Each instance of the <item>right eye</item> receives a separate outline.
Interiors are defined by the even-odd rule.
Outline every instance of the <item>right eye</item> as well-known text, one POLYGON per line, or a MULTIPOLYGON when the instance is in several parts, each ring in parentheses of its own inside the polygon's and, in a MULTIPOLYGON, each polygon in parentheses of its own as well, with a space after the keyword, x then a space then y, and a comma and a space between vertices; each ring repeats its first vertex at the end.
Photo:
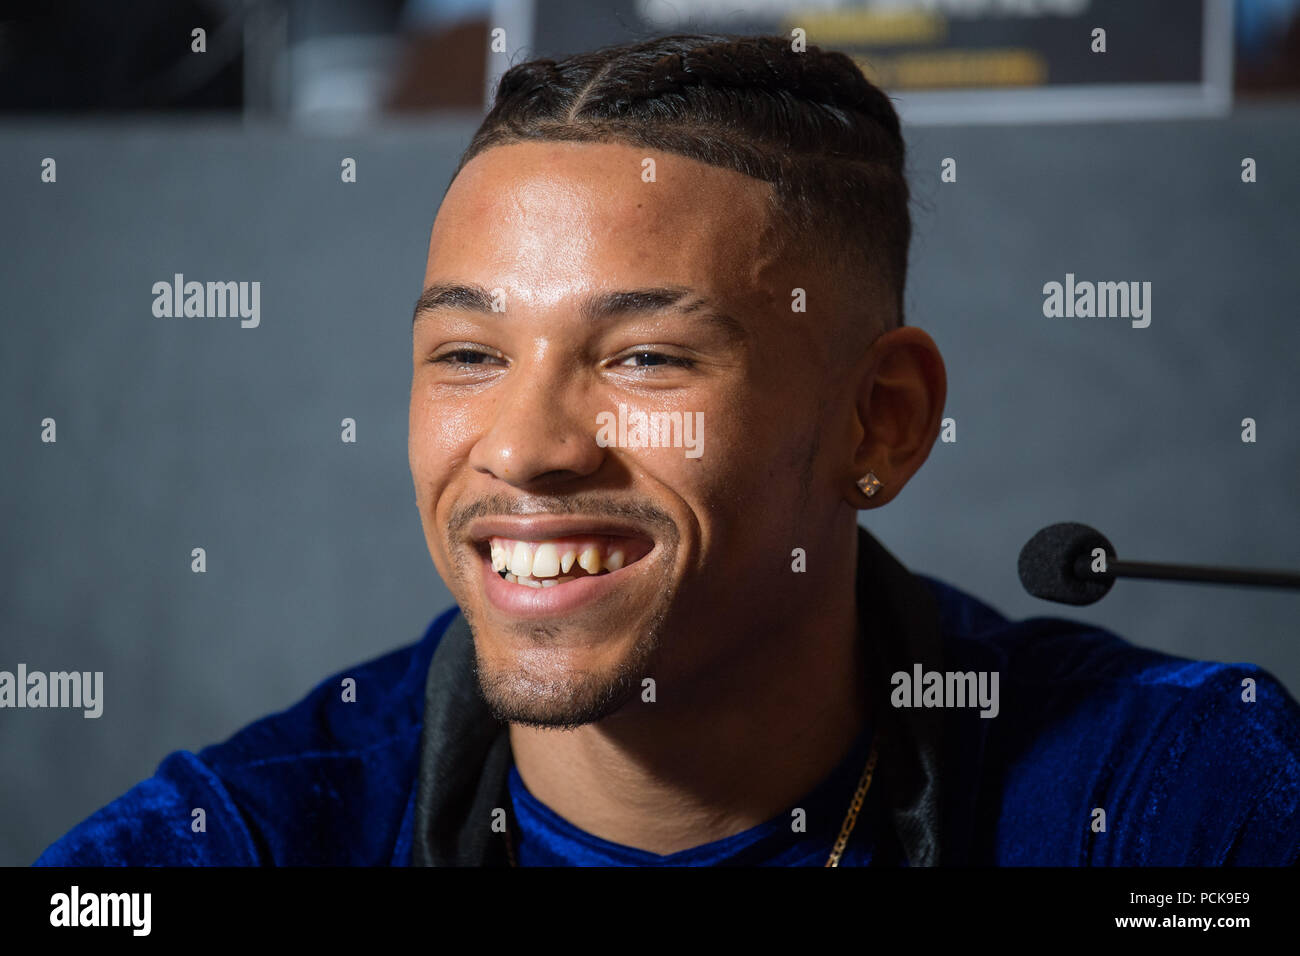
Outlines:
POLYGON ((438 354, 428 361, 434 364, 444 364, 452 367, 479 366, 483 365, 490 361, 500 360, 500 356, 483 350, 461 347, 457 347, 438 354))

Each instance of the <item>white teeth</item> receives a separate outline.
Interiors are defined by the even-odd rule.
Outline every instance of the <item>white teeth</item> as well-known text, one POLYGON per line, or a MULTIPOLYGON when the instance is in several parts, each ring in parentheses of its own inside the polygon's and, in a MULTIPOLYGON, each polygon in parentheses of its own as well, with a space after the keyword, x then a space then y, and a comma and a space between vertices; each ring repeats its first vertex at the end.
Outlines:
POLYGON ((599 551, 595 546, 588 546, 581 553, 577 559, 579 566, 590 574, 597 574, 601 569, 601 563, 599 551))
POLYGON ((536 588, 549 588, 575 580, 574 576, 563 576, 538 580, 527 576, 520 577, 508 572, 504 576, 504 580, 514 584, 536 588))
POLYGON ((534 577, 543 578, 552 578, 559 574, 560 570, 559 555, 557 547, 550 543, 544 543, 538 546, 533 556, 531 573, 534 577))
POLYGON ((526 576, 532 573, 533 559, 533 554, 527 545, 523 542, 517 542, 509 561, 509 571, 517 576, 526 576))
POLYGON ((618 545, 607 551, 598 543, 581 546, 551 542, 528 542, 497 539, 490 542, 490 558, 494 572, 505 575, 506 580, 525 586, 540 587, 573 580, 568 574, 576 567, 591 575, 617 571, 627 566, 627 550, 618 545))

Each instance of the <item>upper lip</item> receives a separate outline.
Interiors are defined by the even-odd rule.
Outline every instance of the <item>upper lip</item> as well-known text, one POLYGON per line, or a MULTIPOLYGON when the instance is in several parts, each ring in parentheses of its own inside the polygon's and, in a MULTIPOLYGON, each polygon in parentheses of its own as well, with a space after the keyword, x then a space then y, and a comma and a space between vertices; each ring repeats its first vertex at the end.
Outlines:
POLYGON ((471 540, 480 544, 492 537, 497 537, 525 541, 542 541, 551 539, 587 535, 606 535, 630 537, 653 541, 653 536, 640 527, 625 520, 606 517, 571 515, 529 515, 525 516, 491 516, 475 519, 468 525, 467 532, 471 540))

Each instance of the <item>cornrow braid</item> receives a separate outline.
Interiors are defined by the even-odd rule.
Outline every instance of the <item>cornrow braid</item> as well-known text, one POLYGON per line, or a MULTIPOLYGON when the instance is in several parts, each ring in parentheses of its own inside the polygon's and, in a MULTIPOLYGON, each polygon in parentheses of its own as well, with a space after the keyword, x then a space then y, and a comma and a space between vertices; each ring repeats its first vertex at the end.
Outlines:
POLYGON ((864 281, 885 292, 883 327, 903 324, 903 298, 911 233, 908 189, 903 170, 905 151, 897 113, 885 93, 868 81, 847 55, 810 46, 797 53, 785 37, 678 34, 572 56, 562 60, 538 59, 513 66, 499 81, 493 105, 461 159, 457 172, 476 155, 493 146, 530 140, 623 142, 682 155, 771 183, 774 212, 788 225, 791 240, 810 246, 834 266, 848 270, 850 281, 864 281))

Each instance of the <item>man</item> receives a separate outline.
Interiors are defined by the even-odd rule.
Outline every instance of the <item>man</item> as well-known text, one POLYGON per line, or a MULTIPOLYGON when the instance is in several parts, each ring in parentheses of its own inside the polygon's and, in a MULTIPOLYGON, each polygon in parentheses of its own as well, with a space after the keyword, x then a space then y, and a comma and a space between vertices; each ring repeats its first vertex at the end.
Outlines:
POLYGON ((509 70, 445 197, 432 230, 423 290, 414 316, 409 451, 419 513, 433 562, 458 601, 417 644, 327 680, 301 703, 199 753, 173 753, 149 779, 54 843, 39 863, 541 865, 1285 864, 1297 859, 1300 709, 1275 680, 1253 666, 1183 662, 1062 619, 1009 622, 973 597, 904 568, 856 522, 859 513, 891 502, 926 459, 939 430, 947 387, 943 362, 930 337, 902 322, 910 221, 898 119, 888 100, 843 56, 768 38, 677 36, 509 70), (205 808, 206 831, 191 827, 194 809, 205 808), (339 692, 344 677, 355 680, 355 701, 339 692))

